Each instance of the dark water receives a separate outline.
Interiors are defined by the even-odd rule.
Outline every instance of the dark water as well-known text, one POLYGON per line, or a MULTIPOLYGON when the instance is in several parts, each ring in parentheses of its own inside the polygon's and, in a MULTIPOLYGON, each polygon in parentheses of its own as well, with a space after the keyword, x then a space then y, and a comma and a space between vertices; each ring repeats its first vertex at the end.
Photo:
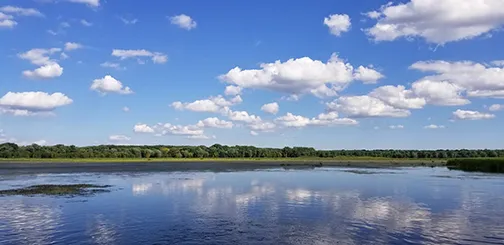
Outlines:
POLYGON ((4 189, 43 183, 80 183, 109 184, 114 186, 112 192, 89 197, 62 198, 58 197, 0 197, 0 244, 504 244, 504 175, 470 174, 438 168, 396 169, 371 170, 371 172, 349 172, 344 169, 325 169, 290 171, 275 170, 217 173, 208 172, 51 174, 29 175, 0 175, 0 189, 4 189))

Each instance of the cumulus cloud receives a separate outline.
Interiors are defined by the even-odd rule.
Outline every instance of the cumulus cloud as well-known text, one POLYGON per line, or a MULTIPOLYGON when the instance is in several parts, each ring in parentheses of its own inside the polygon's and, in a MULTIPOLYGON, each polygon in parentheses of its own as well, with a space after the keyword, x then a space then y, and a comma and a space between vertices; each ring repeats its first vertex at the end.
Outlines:
POLYGON ((504 110, 504 105, 502 104, 494 104, 490 106, 489 109, 491 111, 497 111, 504 110))
POLYGON ((219 119, 215 117, 210 117, 212 118, 207 118, 203 120, 201 120, 195 125, 201 128, 228 128, 228 129, 233 127, 233 123, 228 121, 222 120, 219 119))
POLYGON ((253 136, 257 136, 258 134, 258 133, 254 131, 250 131, 250 134, 253 136))
POLYGON ((109 135, 109 140, 112 141, 118 142, 125 141, 130 141, 131 139, 131 138, 124 135, 111 135, 110 137, 109 135))
POLYGON ((393 107, 401 109, 418 109, 422 108, 426 104, 426 100, 415 95, 413 91, 406 89, 403 85, 394 86, 388 85, 377 88, 370 92, 369 96, 376 98, 393 107))
POLYGON ((112 52, 112 56, 118 57, 122 60, 132 58, 147 57, 151 58, 152 62, 156 64, 161 64, 166 63, 168 59, 167 55, 164 54, 160 52, 152 52, 144 49, 134 50, 128 50, 114 49, 112 52))
POLYGON ((229 85, 230 86, 226 86, 225 91, 225 95, 232 96, 240 95, 242 90, 241 88, 237 86, 229 85))
POLYGON ((336 35, 334 36, 339 36, 344 32, 350 31, 349 30, 351 26, 351 20, 349 16, 345 14, 333 14, 328 17, 324 18, 324 22, 323 22, 329 29, 331 34, 336 35))
POLYGON ((0 12, 0 28, 12 28, 18 24, 17 22, 13 20, 13 16, 4 14, 5 13, 0 12))
POLYGON ((373 84, 384 77, 384 75, 370 67, 359 66, 355 71, 354 74, 354 79, 362 81, 366 84, 373 84))
POLYGON ((242 101, 241 97, 238 95, 233 98, 229 100, 220 95, 216 96, 213 96, 203 100, 197 100, 193 102, 184 102, 177 101, 172 103, 171 106, 177 110, 188 110, 198 112, 212 112, 214 113, 226 111, 228 107, 241 103, 242 101))
POLYGON ((61 48, 51 48, 49 49, 32 49, 26 52, 18 54, 18 57, 22 59, 30 61, 32 64, 37 65, 45 65, 57 62, 49 57, 52 55, 56 53, 61 52, 61 48))
POLYGON ((260 65, 260 69, 256 69, 244 70, 239 67, 235 67, 225 74, 219 76, 220 80, 230 84, 236 85, 242 88, 250 88, 263 89, 296 95, 310 93, 318 97, 323 97, 334 96, 356 78, 365 79, 365 82, 374 82, 371 76, 363 75, 361 70, 355 72, 352 65, 343 61, 334 53, 327 62, 324 62, 306 57, 294 59, 290 59, 284 62, 278 61, 271 63, 264 63, 260 65))
POLYGON ((179 15, 170 17, 171 24, 176 25, 181 28, 188 30, 190 30, 197 27, 197 22, 193 20, 190 16, 183 14, 179 15))
POLYGON ((453 113, 454 118, 460 120, 477 120, 490 119, 495 118, 495 115, 494 114, 484 113, 476 111, 462 110, 459 109, 454 112, 453 113))
POLYGON ((396 108, 385 103, 381 100, 367 95, 361 96, 344 96, 326 104, 329 111, 335 111, 343 113, 350 117, 407 117, 412 113, 408 110, 404 109, 396 108))
POLYGON ((57 63, 49 63, 51 64, 44 65, 32 71, 27 70, 23 72, 23 76, 24 76, 31 79, 48 79, 58 77, 62 75, 63 73, 63 68, 57 63))
MULTIPOLYGON (((437 91, 443 93, 450 93, 456 98, 463 90, 467 91, 467 95, 471 97, 497 97, 504 96, 504 68, 499 66, 477 63, 470 61, 465 61, 451 62, 440 60, 435 60, 431 61, 420 61, 411 65, 410 68, 424 72, 430 72, 435 74, 424 77, 422 80, 426 80, 438 82, 439 89, 443 90, 447 90, 447 92, 437 91)), ((464 101, 459 98, 454 100, 462 104, 464 101)))
POLYGON ((346 125, 357 125, 358 123, 356 120, 348 118, 339 118, 339 115, 335 112, 331 112, 327 113, 321 113, 316 117, 311 119, 300 115, 295 115, 291 113, 287 113, 286 115, 276 118, 274 121, 286 127, 291 127, 300 128, 308 126, 323 126, 346 125))
POLYGON ((103 94, 110 93, 128 94, 132 94, 134 92, 128 87, 124 87, 122 83, 113 77, 109 75, 106 75, 106 76, 100 79, 95 79, 92 84, 90 88, 90 89, 94 90, 103 94))
POLYGON ((75 3, 80 3, 85 4, 92 7, 99 7, 100 5, 100 0, 67 0, 67 1, 75 3))
POLYGON ((18 116, 43 115, 51 115, 53 110, 59 107, 71 104, 74 101, 62 93, 56 93, 50 94, 43 92, 9 92, 0 98, 0 112, 12 114, 18 116))
POLYGON ((465 105, 470 103, 470 101, 462 96, 464 90, 461 86, 445 81, 440 81, 423 80, 412 83, 412 89, 416 95, 425 99, 427 103, 434 105, 450 106, 461 105, 465 105))
POLYGON ((272 114, 277 114, 279 110, 279 106, 278 103, 274 102, 272 103, 264 104, 261 108, 261 110, 267 113, 272 114))
POLYGON ((63 69, 53 58, 52 60, 50 56, 56 53, 62 52, 60 48, 53 48, 49 49, 33 49, 23 53, 18 54, 19 58, 30 61, 33 65, 39 65, 40 67, 32 71, 27 70, 23 71, 23 75, 28 78, 35 79, 46 79, 58 77, 63 74, 63 69))
POLYGON ((364 31, 375 41, 391 41, 400 38, 413 38, 417 37, 425 39, 428 43, 442 44, 467 39, 471 39, 499 28, 504 24, 504 10, 502 1, 498 0, 483 1, 465 0, 445 0, 441 2, 437 1, 423 0, 412 0, 406 3, 400 3, 396 4, 390 3, 382 6, 379 10, 370 12, 366 15, 372 19, 376 19, 376 25, 364 31))
POLYGON ((445 127, 444 125, 440 125, 430 124, 432 125, 428 125, 423 128, 427 129, 444 129, 445 127))
POLYGON ((130 110, 130 108, 125 106, 124 108, 123 106, 122 110, 125 112, 129 112, 130 110))
POLYGON ((65 48, 64 46, 65 51, 70 51, 83 48, 83 45, 78 43, 72 42, 69 42, 65 43, 65 48))
POLYGON ((154 129, 146 124, 136 124, 133 129, 135 133, 154 133, 154 129))

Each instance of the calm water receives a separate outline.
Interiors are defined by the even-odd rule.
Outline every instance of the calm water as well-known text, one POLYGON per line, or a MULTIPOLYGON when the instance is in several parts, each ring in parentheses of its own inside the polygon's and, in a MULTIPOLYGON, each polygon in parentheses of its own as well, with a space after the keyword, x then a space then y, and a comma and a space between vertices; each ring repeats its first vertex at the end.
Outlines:
POLYGON ((504 175, 470 174, 442 169, 419 168, 414 169, 372 170, 373 174, 356 174, 340 168, 325 169, 290 171, 280 170, 216 173, 211 172, 52 174, 28 175, 0 175, 0 189, 4 189, 43 183, 92 183, 114 185, 112 192, 89 197, 64 198, 58 197, 0 197, 0 244, 359 244, 504 244, 504 175))

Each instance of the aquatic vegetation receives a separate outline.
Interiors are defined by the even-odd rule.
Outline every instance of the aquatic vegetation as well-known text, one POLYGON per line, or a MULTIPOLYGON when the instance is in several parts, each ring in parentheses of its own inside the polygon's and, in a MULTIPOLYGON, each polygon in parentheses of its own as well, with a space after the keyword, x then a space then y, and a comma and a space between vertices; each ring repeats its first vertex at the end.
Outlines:
POLYGON ((35 185, 27 187, 15 189, 0 190, 0 196, 20 195, 29 196, 38 195, 61 196, 87 196, 92 195, 98 193, 109 192, 108 188, 112 186, 106 185, 80 184, 73 184, 69 185, 35 185))
POLYGON ((479 159, 456 159, 448 160, 447 165, 448 169, 456 169, 465 171, 476 172, 502 173, 504 173, 504 159, 486 159, 483 158, 479 159))

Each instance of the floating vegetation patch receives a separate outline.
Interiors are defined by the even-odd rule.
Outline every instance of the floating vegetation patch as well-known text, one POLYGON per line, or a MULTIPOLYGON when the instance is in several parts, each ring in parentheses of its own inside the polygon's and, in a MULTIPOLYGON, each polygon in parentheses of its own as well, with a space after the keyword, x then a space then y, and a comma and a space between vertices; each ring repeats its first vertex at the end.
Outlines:
POLYGON ((352 173, 357 174, 395 174, 398 172, 394 172, 378 171, 362 170, 342 170, 342 172, 352 173))
POLYGON ((15 189, 4 190, 0 190, 0 196, 10 196, 15 195, 32 196, 36 195, 59 196, 65 196, 69 197, 78 196, 88 196, 93 195, 99 193, 110 192, 109 188, 112 186, 108 185, 104 185, 82 184, 73 184, 69 185, 35 185, 27 187, 15 189))

